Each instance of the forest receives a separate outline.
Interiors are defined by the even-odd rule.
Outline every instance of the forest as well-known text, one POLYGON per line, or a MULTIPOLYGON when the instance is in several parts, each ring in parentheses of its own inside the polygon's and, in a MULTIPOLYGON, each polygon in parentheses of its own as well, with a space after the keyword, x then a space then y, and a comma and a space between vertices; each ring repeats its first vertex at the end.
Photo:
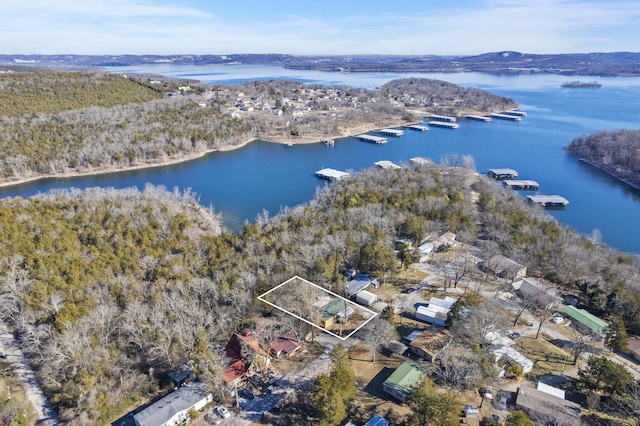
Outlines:
MULTIPOLYGON (((149 186, 142 191, 103 189, 72 190, 0 201, 0 316, 16 330, 44 388, 65 423, 77 425, 107 424, 166 386, 166 372, 192 359, 198 377, 210 386, 216 399, 223 399, 225 386, 220 374, 225 361, 221 350, 231 333, 250 327, 262 316, 272 316, 300 335, 307 334, 309 325, 279 315, 255 297, 296 274, 340 294, 345 270, 352 267, 382 277, 386 285, 402 285, 389 278, 413 259, 399 259, 393 244, 399 238, 421 239, 450 229, 462 241, 479 246, 487 258, 500 252, 529 266, 531 276, 544 276, 566 291, 577 294, 588 310, 614 320, 631 333, 640 333, 640 284, 638 259, 603 246, 596 238, 579 235, 553 221, 542 210, 526 206, 518 196, 469 169, 432 166, 391 170, 369 169, 349 180, 319 189, 312 202, 269 215, 265 212, 236 235, 222 228, 215 210, 200 206, 196 194, 149 186)), ((464 381, 454 386, 472 386, 471 370, 464 381)), ((467 351, 465 356, 481 363, 482 357, 467 351)), ((435 372, 434 377, 446 378, 446 371, 435 372)))
POLYGON ((640 188, 640 130, 619 129, 600 132, 579 137, 574 140, 564 149, 570 154, 589 164, 593 165, 636 188, 640 188))

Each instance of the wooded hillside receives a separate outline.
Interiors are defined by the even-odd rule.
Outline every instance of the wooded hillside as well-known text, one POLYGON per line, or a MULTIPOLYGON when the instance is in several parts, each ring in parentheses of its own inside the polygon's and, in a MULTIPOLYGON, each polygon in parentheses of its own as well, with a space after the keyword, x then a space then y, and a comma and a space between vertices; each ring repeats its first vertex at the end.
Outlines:
POLYGON ((565 149, 569 153, 588 163, 593 165, 626 182, 635 187, 640 189, 640 130, 634 130, 618 129, 620 130, 604 131, 574 139, 565 149))
MULTIPOLYGON (((200 208, 193 194, 172 192, 149 186, 143 193, 133 190, 80 190, 0 202, 0 313, 17 331, 43 385, 65 422, 76 425, 107 424, 162 386, 166 372, 190 359, 195 362, 197 375, 210 386, 218 398, 224 390, 221 374, 224 359, 219 350, 233 332, 249 327, 262 315, 272 315, 303 336, 310 326, 287 316, 280 317, 254 297, 296 274, 341 293, 344 270, 351 267, 389 278, 413 259, 409 256, 399 259, 393 248, 397 238, 408 237, 417 240, 449 230, 457 233, 460 240, 478 245, 487 258, 501 252, 529 266, 531 275, 545 276, 568 291, 577 292, 591 311, 619 317, 629 331, 640 331, 640 283, 633 259, 559 226, 540 210, 528 208, 517 195, 467 169, 429 167, 412 170, 367 170, 351 179, 323 188, 309 204, 284 211, 272 218, 262 215, 256 224, 248 224, 239 235, 220 230, 216 216, 200 208)), ((269 338, 256 332, 260 340, 269 338)))

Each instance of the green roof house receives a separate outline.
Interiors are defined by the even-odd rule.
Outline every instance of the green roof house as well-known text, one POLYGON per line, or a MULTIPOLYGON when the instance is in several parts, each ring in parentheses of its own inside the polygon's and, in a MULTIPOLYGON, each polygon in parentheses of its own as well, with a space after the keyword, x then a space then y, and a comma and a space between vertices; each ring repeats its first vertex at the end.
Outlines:
POLYGON ((578 330, 582 332, 593 334, 603 337, 608 326, 607 322, 590 313, 583 309, 579 309, 570 305, 564 308, 564 314, 572 319, 578 330))
POLYGON ((394 371, 388 379, 383 382, 383 390, 394 397, 403 402, 413 389, 420 382, 424 375, 423 371, 417 363, 410 361, 406 361, 394 371))

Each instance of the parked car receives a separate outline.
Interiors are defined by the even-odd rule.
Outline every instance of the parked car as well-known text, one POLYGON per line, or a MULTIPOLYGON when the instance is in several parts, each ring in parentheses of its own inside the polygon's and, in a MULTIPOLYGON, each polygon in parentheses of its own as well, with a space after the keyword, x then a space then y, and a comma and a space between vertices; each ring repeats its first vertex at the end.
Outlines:
POLYGON ((230 417, 230 413, 227 409, 227 408, 222 406, 218 406, 216 409, 216 410, 221 417, 226 419, 230 417))
POLYGON ((561 323, 563 321, 563 317, 559 316, 554 316, 550 321, 555 324, 561 323))
POLYGON ((407 294, 409 294, 417 290, 413 287, 406 289, 402 291, 402 293, 407 294))
POLYGON ((271 394, 272 393, 280 386, 280 382, 277 378, 276 380, 273 380, 270 385, 266 387, 264 391, 267 393, 271 394))
POLYGON ((521 335, 521 334, 517 332, 513 332, 508 334, 508 337, 514 340, 522 336, 521 335))
POLYGON ((238 391, 238 396, 239 396, 246 399, 254 399, 255 397, 255 395, 250 390, 246 389, 242 389, 238 391))
POLYGON ((7 354, 5 353, 0 353, 0 358, 3 359, 7 359, 7 354))

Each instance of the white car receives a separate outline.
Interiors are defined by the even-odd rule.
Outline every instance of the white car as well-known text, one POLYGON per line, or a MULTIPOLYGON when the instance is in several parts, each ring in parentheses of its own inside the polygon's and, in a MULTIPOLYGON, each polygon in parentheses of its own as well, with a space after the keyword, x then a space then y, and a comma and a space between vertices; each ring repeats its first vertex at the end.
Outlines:
POLYGON ((218 406, 216 409, 219 415, 223 418, 229 418, 231 414, 230 413, 226 408, 222 406, 218 406))
POLYGON ((563 321, 563 317, 559 316, 554 316, 551 320, 552 323, 557 324, 562 322, 563 321))

